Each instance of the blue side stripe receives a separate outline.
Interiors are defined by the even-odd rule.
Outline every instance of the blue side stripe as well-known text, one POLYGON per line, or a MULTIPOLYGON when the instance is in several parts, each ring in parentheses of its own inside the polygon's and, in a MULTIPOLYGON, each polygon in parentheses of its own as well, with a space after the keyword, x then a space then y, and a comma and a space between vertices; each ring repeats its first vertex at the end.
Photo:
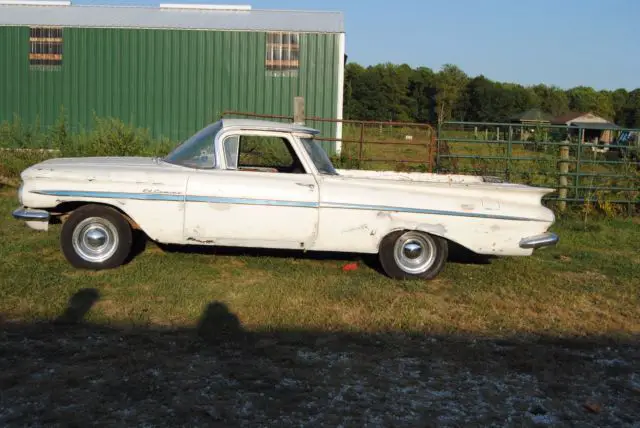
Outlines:
POLYGON ((67 191, 52 190, 48 191, 34 191, 34 193, 53 196, 72 197, 104 198, 119 199, 149 200, 164 201, 182 201, 185 199, 183 195, 177 195, 154 193, 134 193, 112 192, 77 191, 67 191))
POLYGON ((495 214, 472 213, 442 210, 376 205, 325 202, 320 204, 316 202, 259 199, 218 197, 187 195, 188 196, 154 193, 133 193, 111 192, 77 191, 47 190, 49 191, 34 191, 34 193, 52 196, 122 199, 161 201, 214 203, 229 204, 271 206, 281 206, 311 208, 346 209, 351 209, 424 214, 505 220, 516 221, 537 221, 542 222, 547 221, 539 219, 495 214))
POLYGON ((320 206, 317 202, 296 201, 276 200, 257 199, 235 198, 219 197, 197 196, 186 196, 186 201, 191 202, 197 202, 231 204, 252 205, 275 206, 303 207, 310 208, 316 208, 320 206))
POLYGON ((537 219, 525 217, 509 216, 494 214, 471 213, 452 211, 415 208, 374 205, 355 204, 347 203, 323 203, 320 207, 327 208, 352 209, 401 212, 452 216, 466 217, 485 218, 519 221, 546 221, 537 219))

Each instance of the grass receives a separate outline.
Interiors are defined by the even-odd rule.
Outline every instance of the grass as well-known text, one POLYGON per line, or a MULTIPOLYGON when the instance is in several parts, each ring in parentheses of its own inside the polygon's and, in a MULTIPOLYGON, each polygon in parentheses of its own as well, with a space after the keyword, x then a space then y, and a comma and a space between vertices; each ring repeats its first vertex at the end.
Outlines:
MULTIPOLYGON (((10 217, 17 203, 15 187, 20 170, 53 154, 49 152, 0 151, 0 390, 0 426, 85 426, 89 424, 128 426, 382 426, 558 425, 593 426, 631 426, 639 419, 640 304, 640 221, 636 219, 602 219, 590 213, 588 224, 567 216, 553 228, 561 235, 560 245, 525 258, 496 259, 484 264, 452 260, 438 279, 431 282, 396 282, 379 273, 374 259, 348 255, 239 250, 166 251, 152 243, 130 263, 112 271, 90 272, 71 269, 59 251, 59 224, 46 233, 33 231, 10 217), (360 268, 346 273, 340 268, 355 260, 360 268)), ((167 150, 167 143, 149 141, 144 133, 105 121, 101 131, 70 139, 62 127, 52 134, 63 155, 154 154, 167 150)), ((426 159, 424 146, 365 145, 365 156, 382 158, 366 168, 405 169, 396 159, 426 159)), ((39 135, 16 125, 8 131, 9 145, 0 134, 0 146, 23 148, 41 146, 39 135)), ((414 143, 424 138, 410 129, 391 130, 378 127, 367 138, 405 142, 405 135, 414 135, 414 143)), ((502 154, 500 146, 475 145, 489 154, 502 154)), ((538 171, 534 162, 525 169, 538 171)), ((462 144, 457 150, 472 150, 462 144)))
POLYGON ((180 327, 194 325, 209 302, 224 302, 248 330, 262 332, 296 328, 306 330, 365 332, 370 333, 392 331, 440 334, 461 333, 493 337, 524 334, 563 336, 574 335, 609 335, 629 337, 640 333, 640 225, 637 220, 617 219, 592 220, 586 227, 579 220, 562 219, 555 228, 562 238, 557 248, 538 251, 532 257, 495 259, 486 264, 450 262, 439 278, 431 282, 397 282, 383 276, 371 260, 349 255, 319 255, 245 250, 170 252, 151 244, 128 265, 111 271, 90 272, 73 269, 64 259, 59 249, 60 226, 53 226, 47 233, 32 231, 20 222, 11 219, 11 211, 17 204, 14 188, 5 187, 0 190, 0 259, 0 313, 6 319, 30 322, 39 319, 54 319, 64 313, 70 297, 82 289, 96 289, 100 297, 86 316, 87 321, 104 324, 180 327), (344 264, 356 260, 360 268, 349 273, 340 269, 344 264))

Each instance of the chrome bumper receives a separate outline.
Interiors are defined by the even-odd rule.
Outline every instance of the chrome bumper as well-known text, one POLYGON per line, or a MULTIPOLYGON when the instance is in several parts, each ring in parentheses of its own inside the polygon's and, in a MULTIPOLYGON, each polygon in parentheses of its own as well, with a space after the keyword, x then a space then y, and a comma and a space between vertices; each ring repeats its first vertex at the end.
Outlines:
POLYGON ((560 238, 554 233, 549 232, 540 235, 524 238, 520 241, 519 246, 524 249, 534 249, 556 245, 560 238))
POLYGON ((32 221, 48 221, 50 217, 50 213, 44 210, 32 209, 22 207, 13 211, 13 217, 19 220, 32 221))

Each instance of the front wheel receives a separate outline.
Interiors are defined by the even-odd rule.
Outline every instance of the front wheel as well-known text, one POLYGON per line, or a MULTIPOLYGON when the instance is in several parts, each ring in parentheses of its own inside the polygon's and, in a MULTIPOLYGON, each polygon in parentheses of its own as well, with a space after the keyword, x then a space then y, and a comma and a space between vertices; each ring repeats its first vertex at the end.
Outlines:
POLYGON ((424 279, 429 280, 435 278, 443 269, 448 257, 448 245, 446 240, 440 237, 417 231, 398 231, 387 235, 381 242, 379 254, 380 262, 385 273, 393 279, 424 279))
POLYGON ((132 248, 132 230, 126 219, 115 209, 99 205, 86 205, 75 210, 63 224, 61 236, 61 246, 63 253, 70 264, 77 268, 97 270, 114 268, 124 263, 132 248))

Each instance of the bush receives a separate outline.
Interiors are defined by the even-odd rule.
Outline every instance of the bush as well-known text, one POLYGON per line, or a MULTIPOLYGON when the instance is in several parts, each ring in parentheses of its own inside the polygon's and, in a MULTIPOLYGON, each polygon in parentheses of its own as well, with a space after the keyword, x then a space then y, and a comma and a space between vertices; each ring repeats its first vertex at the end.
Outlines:
POLYGON ((62 127, 57 128, 57 140, 61 143, 58 147, 62 156, 68 157, 81 156, 156 156, 168 153, 173 145, 167 140, 156 140, 151 137, 146 129, 138 128, 128 125, 115 118, 101 118, 95 117, 95 125, 92 130, 69 138, 62 138, 66 128, 62 127))
POLYGON ((94 125, 91 131, 72 135, 69 131, 63 112, 61 112, 60 118, 49 130, 42 130, 37 121, 34 125, 26 125, 16 116, 12 122, 7 121, 0 124, 0 176, 6 181, 13 181, 19 179, 20 172, 29 166, 53 157, 110 156, 164 156, 176 145, 172 141, 165 139, 153 139, 146 129, 138 128, 126 124, 116 118, 94 118, 94 125))
POLYGON ((47 142, 46 134, 42 130, 37 119, 34 124, 28 125, 23 124, 20 118, 16 116, 11 122, 7 121, 0 124, 0 146, 4 148, 50 148, 47 142))

